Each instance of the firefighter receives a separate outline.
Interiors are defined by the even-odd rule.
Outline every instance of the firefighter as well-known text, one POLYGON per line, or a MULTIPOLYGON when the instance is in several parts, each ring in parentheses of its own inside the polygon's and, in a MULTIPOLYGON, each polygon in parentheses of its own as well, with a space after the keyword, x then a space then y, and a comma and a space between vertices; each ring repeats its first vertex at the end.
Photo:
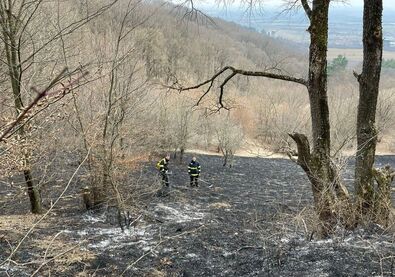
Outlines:
POLYGON ((198 179, 201 171, 201 167, 199 163, 199 162, 196 161, 196 157, 194 156, 188 166, 188 171, 190 178, 190 186, 194 186, 198 187, 198 179))
POLYGON ((169 187, 168 172, 168 165, 170 160, 170 156, 168 153, 164 158, 159 161, 156 166, 160 173, 162 178, 162 183, 167 187, 169 187))

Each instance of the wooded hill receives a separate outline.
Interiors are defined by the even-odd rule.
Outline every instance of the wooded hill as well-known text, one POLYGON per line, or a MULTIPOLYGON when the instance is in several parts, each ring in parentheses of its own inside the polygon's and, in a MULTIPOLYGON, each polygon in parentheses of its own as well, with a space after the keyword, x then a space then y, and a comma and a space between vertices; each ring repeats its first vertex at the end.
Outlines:
MULTIPOLYGON (((349 231, 372 224, 393 227, 391 184, 395 176, 391 165, 376 169, 375 158, 377 141, 383 151, 394 152, 395 103, 393 71, 387 69, 382 75, 382 0, 364 0, 364 63, 354 72, 347 66, 346 56, 327 62, 329 0, 299 1, 310 23, 309 33, 311 40, 307 55, 294 47, 239 26, 216 19, 209 19, 197 11, 172 6, 165 2, 143 3, 139 1, 98 0, 42 1, 0 1, 0 45, 2 53, 0 67, 0 195, 0 204, 3 220, 14 219, 15 224, 1 230, 4 261, 0 265, 32 265, 31 257, 14 261, 24 241, 43 220, 57 214, 51 226, 60 226, 70 218, 69 226, 75 226, 85 209, 103 212, 107 218, 102 223, 116 222, 123 232, 143 217, 157 224, 165 222, 146 212, 149 203, 163 204, 158 196, 166 195, 170 188, 160 181, 153 165, 166 153, 172 152, 175 161, 179 161, 176 198, 169 198, 168 204, 188 202, 193 199, 204 200, 196 205, 209 207, 208 201, 219 201, 215 194, 228 185, 224 176, 236 177, 229 179, 240 191, 227 194, 224 201, 236 195, 257 200, 250 205, 255 212, 240 213, 241 217, 252 218, 252 227, 259 229, 257 211, 276 221, 278 213, 267 214, 262 200, 241 193, 241 184, 246 193, 269 192, 261 189, 263 183, 273 192, 271 200, 276 199, 278 190, 289 191, 289 187, 297 187, 289 180, 303 173, 302 185, 311 185, 311 197, 303 199, 312 203, 311 224, 307 226, 301 210, 293 210, 285 206, 302 227, 305 239, 311 241, 315 232, 321 237, 331 236, 340 228, 349 231), (184 151, 201 149, 220 152, 225 158, 221 166, 219 157, 209 157, 217 188, 208 182, 200 196, 182 199, 184 187, 184 151), (232 166, 234 156, 246 142, 266 148, 267 152, 284 152, 304 171, 294 171, 295 164, 288 160, 276 160, 266 168, 277 167, 279 171, 261 178, 254 170, 262 170, 261 159, 244 159, 246 172, 237 172, 224 166, 232 166), (352 168, 345 154, 355 154, 354 190, 349 192, 349 172, 352 168), (27 230, 23 217, 30 219, 29 209, 33 214, 44 214, 27 230), (20 234, 12 232, 15 226, 21 226, 20 234)), ((46 259, 48 247, 34 269, 33 276, 55 258, 46 259)), ((228 239, 238 234, 232 230, 226 234, 228 239)), ((151 249, 136 259, 136 263, 150 253, 151 249)), ((157 226, 159 237, 162 244, 161 226, 157 226)), ((32 245, 26 244, 25 251, 29 253, 32 245)), ((129 270, 135 263, 131 262, 123 272, 129 270)), ((237 222, 241 223, 239 214, 234 213, 237 222)), ((183 230, 172 225, 168 230, 183 230)), ((259 236, 259 232, 253 235, 253 243, 259 236)), ((61 231, 48 240, 53 242, 61 231)), ((186 210, 181 206, 170 211, 186 210)), ((209 219, 218 228, 217 220, 209 219)), ((168 172, 162 172, 164 182, 168 172)))
MULTIPOLYGON (((215 89, 196 106, 205 89, 178 93, 177 89, 204 81, 225 66, 278 73, 282 71, 298 77, 307 76, 307 57, 301 50, 243 27, 161 2, 146 4, 131 2, 100 0, 93 4, 74 0, 63 2, 47 2, 22 6, 21 20, 24 24, 12 30, 14 46, 10 62, 3 55, 3 62, 0 66, 1 80, 0 123, 4 130, 20 111, 35 99, 37 92, 49 86, 53 92, 42 99, 28 114, 36 115, 13 134, 21 131, 23 135, 9 137, 7 151, 0 158, 3 165, 1 172, 4 177, 31 168, 43 168, 54 158, 71 152, 83 159, 88 152, 91 168, 97 168, 99 182, 105 182, 112 167, 126 157, 171 151, 193 149, 207 149, 234 154, 245 141, 252 141, 274 152, 284 152, 296 148, 287 134, 295 131, 311 135, 308 96, 304 87, 289 83, 261 78, 237 76, 227 83, 224 101, 229 110, 218 111, 217 100, 221 78, 211 84, 215 89)), ((333 153, 355 149, 355 128, 358 85, 348 68, 331 74, 329 88, 332 128, 333 153)), ((378 110, 379 137, 386 151, 393 151, 394 91, 392 81, 384 75, 378 110)), ((2 44, 3 51, 7 50, 6 44, 2 44)))

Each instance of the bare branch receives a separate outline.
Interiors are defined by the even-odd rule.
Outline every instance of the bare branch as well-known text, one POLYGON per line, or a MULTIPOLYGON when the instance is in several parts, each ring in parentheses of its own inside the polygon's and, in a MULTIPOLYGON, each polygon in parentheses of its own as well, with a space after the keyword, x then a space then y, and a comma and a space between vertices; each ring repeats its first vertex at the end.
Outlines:
POLYGON ((199 24, 200 23, 204 23, 206 22, 214 26, 216 26, 216 21, 215 23, 214 19, 209 16, 204 12, 197 8, 196 7, 194 3, 194 0, 184 0, 179 4, 175 5, 174 9, 178 14, 179 12, 183 13, 181 20, 185 20, 194 21, 199 24))
POLYGON ((305 11, 306 14, 311 21, 312 11, 307 0, 301 0, 301 2, 302 6, 305 11))
MULTIPOLYGON (((167 86, 167 88, 174 89, 181 91, 186 91, 196 89, 201 87, 209 83, 212 85, 212 84, 216 78, 217 78, 223 73, 230 68, 227 67, 222 68, 219 72, 214 75, 209 79, 205 81, 194 86, 183 88, 182 86, 176 87, 174 85, 172 86, 167 86)), ((174 84, 177 85, 178 83, 174 84)))
POLYGON ((357 80, 359 83, 361 76, 361 74, 359 74, 355 71, 353 71, 353 74, 354 76, 357 80))
POLYGON ((264 77, 274 79, 292 82, 297 83, 303 85, 307 87, 308 83, 306 79, 301 78, 297 78, 292 76, 262 71, 248 71, 244 70, 236 69, 232 67, 227 68, 238 74, 246 76, 264 77))
POLYGON ((265 77, 267 78, 292 82, 303 85, 307 87, 309 83, 304 79, 282 74, 274 73, 267 71, 252 71, 237 69, 231 66, 226 66, 219 71, 210 78, 196 85, 188 87, 182 87, 177 81, 171 86, 163 86, 169 89, 179 90, 179 92, 192 90, 200 88, 208 84, 210 84, 203 94, 199 99, 196 105, 199 105, 203 98, 209 93, 213 86, 214 81, 227 71, 231 71, 231 73, 224 79, 219 87, 220 88, 219 103, 220 108, 218 109, 226 108, 223 103, 224 87, 231 79, 237 75, 249 76, 260 77, 265 77))
POLYGON ((308 170, 308 166, 311 154, 310 151, 310 147, 309 142, 307 138, 304 134, 296 133, 292 133, 294 134, 287 134, 296 142, 297 146, 298 154, 298 158, 297 162, 301 167, 307 171, 308 170))
POLYGON ((220 86, 220 91, 219 102, 220 108, 224 108, 223 101, 224 86, 236 75, 238 74, 235 72, 232 73, 224 80, 220 86))
POLYGON ((40 91, 33 87, 32 90, 37 92, 37 96, 21 113, 0 136, 0 142, 4 140, 8 134, 10 134, 17 124, 21 122, 25 118, 29 111, 30 111, 37 105, 39 101, 45 97, 58 95, 60 93, 63 95, 67 94, 70 90, 71 87, 75 84, 82 78, 88 74, 88 72, 84 73, 73 81, 59 89, 52 92, 48 91, 55 86, 64 77, 65 69, 57 76, 53 80, 44 90, 40 91))

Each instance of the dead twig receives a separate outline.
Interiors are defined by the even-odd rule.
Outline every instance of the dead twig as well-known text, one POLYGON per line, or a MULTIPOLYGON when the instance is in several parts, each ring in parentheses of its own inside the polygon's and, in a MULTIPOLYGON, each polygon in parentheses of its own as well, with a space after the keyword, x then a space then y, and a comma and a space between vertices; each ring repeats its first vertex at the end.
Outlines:
MULTIPOLYGON (((41 100, 45 97, 49 97, 60 96, 62 97, 71 91, 73 85, 75 85, 82 78, 86 76, 88 72, 83 73, 83 74, 75 79, 76 80, 71 81, 66 85, 62 84, 62 88, 49 92, 55 85, 59 83, 62 78, 64 78, 64 75, 67 69, 65 68, 51 82, 43 91, 39 91, 34 87, 31 89, 37 93, 36 98, 22 111, 14 121, 10 123, 10 125, 0 136, 0 142, 10 137, 14 133, 11 133, 17 124, 21 122, 25 118, 29 111, 31 111, 39 102, 41 100)), ((37 113, 33 115, 34 117, 37 113)))

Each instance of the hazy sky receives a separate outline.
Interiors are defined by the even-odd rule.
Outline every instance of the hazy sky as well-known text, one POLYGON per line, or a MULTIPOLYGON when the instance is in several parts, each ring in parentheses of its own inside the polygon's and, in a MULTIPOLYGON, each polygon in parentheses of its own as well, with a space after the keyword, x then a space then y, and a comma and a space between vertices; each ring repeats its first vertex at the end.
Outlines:
MULTIPOLYGON (((335 4, 337 5, 340 6, 344 6, 359 7, 363 6, 363 0, 347 0, 347 4, 339 3, 335 4)), ((393 0, 383 0, 384 6, 386 8, 391 8, 389 7, 395 8, 395 1, 393 0)), ((283 3, 283 1, 281 0, 266 0, 267 4, 274 5, 274 6, 283 3)), ((334 2, 336 1, 332 1, 334 2)), ((334 4, 336 3, 332 3, 334 4)))
MULTIPOLYGON (((240 6, 240 3, 246 2, 249 0, 201 0, 203 1, 196 2, 197 6, 209 7, 210 6, 217 6, 219 2, 220 3, 228 3, 227 7, 233 6, 237 7, 240 6), (232 4, 228 5, 230 4, 229 3, 234 3, 232 4)), ((361 9, 363 5, 363 0, 347 0, 347 4, 341 3, 337 3, 333 0, 332 6, 336 8, 337 6, 338 8, 345 7, 349 7, 353 8, 353 7, 361 9)), ((264 6, 273 7, 280 6, 284 4, 284 0, 261 0, 264 6)), ((384 8, 384 10, 395 10, 395 0, 383 0, 384 8)), ((181 0, 174 0, 172 1, 178 2, 181 0)), ((180 1, 184 2, 183 0, 180 1)))

